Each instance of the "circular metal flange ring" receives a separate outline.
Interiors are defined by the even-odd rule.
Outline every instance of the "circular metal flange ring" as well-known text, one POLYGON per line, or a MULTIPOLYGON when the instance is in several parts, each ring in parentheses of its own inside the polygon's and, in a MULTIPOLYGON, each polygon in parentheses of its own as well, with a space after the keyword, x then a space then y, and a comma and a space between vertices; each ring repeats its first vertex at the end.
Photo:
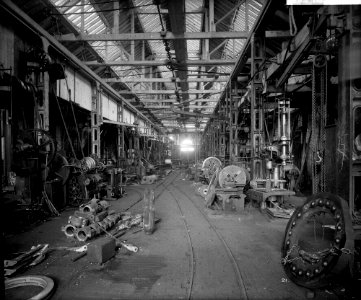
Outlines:
POLYGON ((242 186, 246 185, 247 181, 247 171, 241 167, 234 165, 229 165, 221 170, 219 174, 219 179, 218 177, 219 185, 223 188, 233 186, 242 186))
POLYGON ((351 223, 346 201, 339 197, 330 193, 319 193, 308 198, 304 205, 296 209, 289 221, 286 228, 282 249, 282 263, 285 271, 289 278, 297 284, 309 288, 318 288, 327 284, 329 278, 332 274, 342 254, 346 252, 348 256, 347 260, 341 263, 350 263, 353 259, 353 236, 350 230, 351 223))

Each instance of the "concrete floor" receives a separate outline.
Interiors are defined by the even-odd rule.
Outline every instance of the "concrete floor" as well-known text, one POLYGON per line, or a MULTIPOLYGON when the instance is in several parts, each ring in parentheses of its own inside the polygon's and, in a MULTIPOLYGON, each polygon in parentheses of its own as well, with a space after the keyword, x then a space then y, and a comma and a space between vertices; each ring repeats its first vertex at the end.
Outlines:
MULTIPOLYGON (((129 186, 126 190, 128 195, 119 200, 110 202, 112 209, 119 211, 129 210, 133 213, 141 213, 144 205, 140 200, 144 189, 150 187, 155 189, 156 199, 156 216, 161 219, 152 235, 147 235, 142 232, 125 234, 121 239, 140 247, 139 253, 130 253, 123 249, 119 250, 114 258, 102 265, 91 263, 84 257, 75 262, 70 261, 75 253, 64 250, 54 250, 49 253, 47 259, 39 265, 25 271, 22 275, 47 275, 56 281, 56 289, 52 299, 305 299, 308 290, 296 285, 287 278, 281 264, 281 246, 287 219, 272 219, 252 206, 248 206, 244 212, 239 214, 208 210, 204 209, 204 200, 194 192, 191 181, 186 180, 180 171, 174 171, 157 186, 129 186)), ((75 241, 66 238, 60 230, 74 210, 66 210, 58 217, 54 218, 23 233, 6 237, 6 252, 10 253, 28 250, 33 245, 46 242, 53 248, 78 245, 75 241)), ((338 299, 344 297, 342 287, 338 287, 338 291, 329 289, 317 290, 314 295, 314 299, 338 299)))

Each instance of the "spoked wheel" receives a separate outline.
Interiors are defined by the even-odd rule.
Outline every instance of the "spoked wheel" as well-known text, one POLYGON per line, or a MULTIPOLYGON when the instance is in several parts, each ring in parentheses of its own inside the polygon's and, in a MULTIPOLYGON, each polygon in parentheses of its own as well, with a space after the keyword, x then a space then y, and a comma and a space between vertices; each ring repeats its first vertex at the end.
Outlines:
POLYGON ((348 263, 352 264, 353 254, 353 243, 352 226, 347 205, 343 199, 335 195, 328 193, 320 193, 309 198, 304 205, 296 210, 288 222, 285 233, 282 250, 282 263, 288 277, 297 284, 309 288, 318 288, 326 285, 332 275, 332 272, 343 253, 347 256, 348 263))
POLYGON ((202 166, 202 170, 204 170, 206 177, 207 178, 211 179, 214 173, 216 172, 217 168, 221 168, 222 164, 220 160, 216 157, 207 157, 203 162, 202 166))
POLYGON ((56 179, 60 181, 61 181, 62 185, 65 185, 70 175, 70 167, 68 162, 65 156, 61 155, 60 153, 56 153, 56 154, 50 165, 50 170, 49 175, 50 179, 56 179))

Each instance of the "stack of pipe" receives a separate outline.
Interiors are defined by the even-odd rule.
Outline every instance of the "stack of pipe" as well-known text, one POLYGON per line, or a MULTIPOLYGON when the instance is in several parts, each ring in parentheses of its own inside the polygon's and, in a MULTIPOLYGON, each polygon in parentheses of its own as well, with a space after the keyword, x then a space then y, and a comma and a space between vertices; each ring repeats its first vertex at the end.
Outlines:
POLYGON ((67 237, 75 238, 82 242, 92 238, 106 230, 113 228, 117 222, 121 219, 121 214, 113 211, 108 211, 109 205, 107 201, 95 199, 93 199, 87 203, 80 206, 78 211, 74 211, 74 215, 70 216, 69 215, 68 224, 61 228, 67 237))

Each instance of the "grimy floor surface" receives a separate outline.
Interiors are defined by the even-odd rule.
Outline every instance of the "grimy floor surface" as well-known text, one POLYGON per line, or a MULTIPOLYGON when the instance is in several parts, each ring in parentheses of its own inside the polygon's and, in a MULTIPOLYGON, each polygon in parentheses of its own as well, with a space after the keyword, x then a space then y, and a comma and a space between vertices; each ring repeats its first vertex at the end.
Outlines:
MULTIPOLYGON (((45 275, 53 278, 56 283, 56 291, 51 299, 306 299, 307 290, 292 283, 284 273, 281 263, 281 245, 287 219, 272 219, 251 206, 242 213, 234 214, 204 209, 204 200, 194 192, 191 181, 185 180, 182 172, 175 170, 160 183, 153 186, 136 185, 127 187, 127 195, 119 200, 111 202, 112 208, 118 211, 128 210, 134 213, 141 213, 143 209, 142 196, 144 188, 155 188, 156 202, 156 216, 161 219, 152 235, 147 235, 142 232, 128 233, 121 238, 139 247, 139 253, 133 253, 120 249, 114 258, 102 265, 91 263, 84 257, 75 262, 70 261, 75 253, 64 250, 54 250, 49 253, 47 259, 39 265, 27 270, 22 275, 45 275)), ((67 210, 58 217, 54 218, 23 233, 6 237, 6 252, 24 251, 40 243, 49 243, 51 248, 74 245, 74 241, 67 239, 60 229, 67 221, 69 215, 73 214, 73 210, 67 210)), ((334 293, 328 293, 323 290, 314 295, 314 299, 337 299, 334 293)))

